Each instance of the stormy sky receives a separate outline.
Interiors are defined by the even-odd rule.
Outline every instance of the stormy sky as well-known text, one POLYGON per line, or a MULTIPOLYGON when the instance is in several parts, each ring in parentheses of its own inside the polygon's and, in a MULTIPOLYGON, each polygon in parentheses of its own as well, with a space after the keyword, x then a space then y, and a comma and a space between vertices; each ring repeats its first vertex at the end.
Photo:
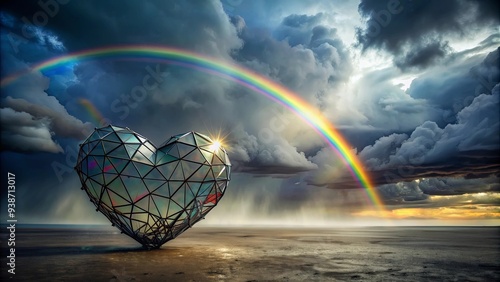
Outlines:
MULTIPOLYGON (((190 131, 222 136, 233 165, 233 176, 224 200, 206 219, 205 224, 255 224, 259 223, 326 224, 498 224, 500 216, 500 147, 499 86, 500 7, 498 1, 449 0, 273 1, 222 0, 193 1, 109 1, 44 0, 38 1, 3 1, 0 14, 1 77, 29 69, 34 64, 65 54, 112 45, 164 45, 192 51, 242 66, 282 84, 319 110, 344 136, 369 172, 386 209, 383 213, 375 211, 365 192, 352 177, 342 160, 308 124, 284 107, 238 84, 213 75, 169 64, 108 59, 88 61, 73 61, 45 72, 31 72, 1 88, 1 171, 16 173, 18 218, 25 223, 107 223, 88 200, 74 171, 78 146, 94 128, 109 123, 128 127, 159 145, 175 134, 190 131), (157 83, 138 99, 130 98, 149 73, 157 83), (84 106, 91 103, 101 115, 97 120, 84 106)), ((6 190, 2 189, 2 208, 6 202, 6 190)))

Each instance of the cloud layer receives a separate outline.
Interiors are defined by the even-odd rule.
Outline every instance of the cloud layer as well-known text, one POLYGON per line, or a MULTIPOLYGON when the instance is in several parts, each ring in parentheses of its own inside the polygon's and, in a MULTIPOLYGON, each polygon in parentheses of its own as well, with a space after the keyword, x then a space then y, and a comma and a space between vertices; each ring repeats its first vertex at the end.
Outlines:
POLYGON ((357 30, 357 38, 364 49, 370 48, 383 49, 395 55, 395 63, 400 69, 413 68, 424 68, 442 59, 447 55, 451 53, 451 49, 446 38, 466 36, 478 28, 497 25, 500 21, 497 15, 500 7, 497 1, 468 1, 452 0, 438 1, 426 0, 422 1, 400 0, 379 1, 375 0, 362 0, 359 6, 359 11, 366 21, 366 27, 357 30))
MULTIPOLYGON (((107 2, 91 0, 67 2, 43 25, 36 25, 31 17, 41 9, 36 0, 23 6, 10 2, 4 3, 1 14, 2 75, 28 69, 33 64, 59 55, 110 45, 166 45, 189 50, 244 66, 287 87, 320 111, 351 144, 351 149, 365 164, 386 203, 393 206, 420 205, 431 207, 432 197, 447 195, 460 196, 482 192, 495 193, 499 174, 499 49, 497 1, 446 0, 442 1, 363 0, 358 3, 347 1, 183 1, 175 4, 159 0, 107 2), (32 20, 27 25, 22 17, 32 20)), ((45 168, 39 177, 47 177, 40 190, 63 191, 59 178, 63 174, 65 183, 76 183, 70 156, 91 130, 104 121, 83 106, 81 100, 88 101, 105 120, 137 131, 158 145, 174 134, 194 130, 220 137, 229 150, 235 174, 243 179, 234 189, 231 205, 248 207, 250 213, 262 208, 267 213, 280 214, 280 210, 313 210, 316 204, 326 205, 332 196, 340 208, 327 207, 325 213, 331 216, 338 212, 344 215, 364 208, 363 192, 344 162, 307 123, 290 111, 253 91, 231 81, 191 69, 158 62, 106 59, 92 61, 76 61, 42 72, 31 72, 2 89, 0 116, 2 128, 2 161, 60 164, 58 172, 45 168), (153 86, 141 91, 147 76, 153 86)), ((71 201, 64 199, 65 206, 71 206, 71 201)))

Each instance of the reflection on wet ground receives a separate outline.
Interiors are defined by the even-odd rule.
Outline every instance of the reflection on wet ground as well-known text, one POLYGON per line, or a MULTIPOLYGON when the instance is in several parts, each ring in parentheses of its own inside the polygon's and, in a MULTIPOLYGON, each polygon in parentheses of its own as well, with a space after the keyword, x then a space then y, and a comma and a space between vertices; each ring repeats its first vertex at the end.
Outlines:
MULTIPOLYGON (((500 281, 499 229, 495 227, 380 227, 327 229, 309 228, 219 228, 195 227, 157 250, 145 251, 133 240, 111 228, 100 228, 78 229, 19 229, 16 240, 16 280, 35 281, 77 281, 91 279, 95 281, 230 281, 330 281, 341 280, 388 281, 414 281, 429 280, 452 281, 460 280, 477 281, 500 281)), ((2 237, 2 265, 6 263, 5 237, 2 237)), ((2 266, 2 282, 9 277, 2 266)))

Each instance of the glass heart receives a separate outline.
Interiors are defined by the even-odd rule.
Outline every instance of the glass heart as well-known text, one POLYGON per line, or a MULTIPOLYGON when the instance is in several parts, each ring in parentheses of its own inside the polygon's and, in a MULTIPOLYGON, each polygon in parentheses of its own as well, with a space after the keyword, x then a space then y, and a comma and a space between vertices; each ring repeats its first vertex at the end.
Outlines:
POLYGON ((144 137, 129 129, 110 125, 96 130, 81 144, 76 167, 83 189, 100 212, 110 220, 112 224, 147 248, 158 248, 166 242, 175 238, 204 217, 221 199, 228 185, 231 165, 227 153, 218 141, 214 141, 202 134, 195 132, 190 132, 174 136, 157 149, 154 145, 144 137))

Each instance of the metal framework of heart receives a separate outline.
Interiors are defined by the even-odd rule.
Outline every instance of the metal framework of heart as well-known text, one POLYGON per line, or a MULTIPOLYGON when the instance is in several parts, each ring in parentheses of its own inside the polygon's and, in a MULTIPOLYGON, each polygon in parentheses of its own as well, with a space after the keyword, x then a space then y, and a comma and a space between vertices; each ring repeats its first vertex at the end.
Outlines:
POLYGON ((227 153, 218 141, 214 141, 202 134, 195 132, 190 132, 174 136, 158 148, 144 137, 129 129, 110 125, 96 130, 81 144, 76 167, 83 189, 100 212, 104 214, 117 228, 149 249, 158 248, 166 242, 175 238, 200 220, 215 207, 224 194, 229 182, 231 165, 227 153))

